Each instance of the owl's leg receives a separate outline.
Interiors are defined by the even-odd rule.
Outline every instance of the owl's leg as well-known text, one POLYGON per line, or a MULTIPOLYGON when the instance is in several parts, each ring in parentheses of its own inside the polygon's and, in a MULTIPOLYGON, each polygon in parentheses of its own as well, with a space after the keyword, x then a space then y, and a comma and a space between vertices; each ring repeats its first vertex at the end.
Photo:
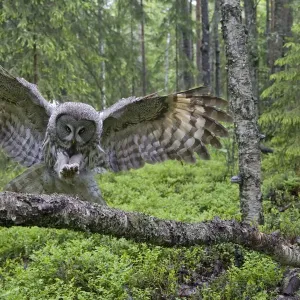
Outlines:
POLYGON ((80 153, 74 155, 70 158, 69 163, 70 164, 79 164, 79 166, 82 160, 83 156, 81 153, 80 153))
POLYGON ((103 198, 102 197, 101 192, 99 188, 97 183, 93 177, 92 175, 91 177, 87 178, 89 179, 85 182, 86 188, 86 193, 81 197, 87 201, 97 203, 103 205, 107 205, 103 198))
POLYGON ((57 154, 57 160, 55 164, 54 169, 58 175, 60 179, 70 179, 79 174, 79 169, 80 163, 82 156, 81 154, 75 155, 70 159, 67 153, 63 151, 59 151, 57 154))
POLYGON ((58 183, 59 187, 63 193, 69 193, 67 194, 77 195, 80 199, 91 202, 97 203, 102 205, 106 205, 105 201, 103 199, 97 183, 94 178, 94 174, 88 171, 83 171, 80 175, 74 178, 74 180, 68 181, 61 181, 61 179, 58 183))
POLYGON ((69 158, 67 154, 61 151, 60 150, 57 154, 57 159, 55 164, 54 167, 55 172, 60 176, 61 171, 63 166, 67 164, 69 160, 69 158))

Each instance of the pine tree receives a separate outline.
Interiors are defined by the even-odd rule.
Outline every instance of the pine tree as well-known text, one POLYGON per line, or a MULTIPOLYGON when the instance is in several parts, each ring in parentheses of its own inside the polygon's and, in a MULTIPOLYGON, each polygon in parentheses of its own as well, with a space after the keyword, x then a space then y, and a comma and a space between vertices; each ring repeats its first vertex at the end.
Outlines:
POLYGON ((272 105, 265 105, 266 109, 261 118, 261 123, 263 126, 264 130, 271 139, 273 144, 276 148, 280 158, 275 162, 282 165, 293 166, 299 171, 300 165, 300 103, 299 98, 300 88, 299 84, 300 78, 299 70, 300 66, 300 45, 299 41, 300 33, 300 24, 294 27, 295 41, 287 43, 286 46, 287 51, 286 56, 277 60, 275 67, 282 69, 282 70, 272 75, 273 84, 263 92, 262 97, 272 105))

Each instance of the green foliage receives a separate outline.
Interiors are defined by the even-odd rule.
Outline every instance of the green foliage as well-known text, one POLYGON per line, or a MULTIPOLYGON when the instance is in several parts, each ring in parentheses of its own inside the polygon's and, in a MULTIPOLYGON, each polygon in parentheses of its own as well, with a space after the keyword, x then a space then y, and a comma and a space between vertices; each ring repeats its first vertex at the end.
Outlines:
POLYGON ((125 210, 141 211, 161 218, 185 221, 200 221, 214 218, 216 216, 226 219, 233 217, 239 219, 238 187, 233 185, 229 182, 227 170, 224 160, 218 161, 213 158, 211 161, 198 161, 196 165, 181 164, 177 162, 168 161, 166 163, 153 166, 148 165, 141 169, 123 173, 113 174, 106 174, 99 179, 99 185, 101 186, 104 198, 108 200, 109 204, 125 210), (139 199, 133 202, 132 199, 139 199))
MULTIPOLYGON (((265 219, 265 225, 261 228, 265 232, 272 232, 278 230, 288 238, 292 239, 300 235, 300 216, 299 212, 300 204, 300 179, 295 172, 291 171, 288 172, 283 170, 280 174, 277 169, 272 172, 269 171, 263 185, 264 203, 265 219)), ((267 161, 269 166, 268 157, 267 161)))
POLYGON ((255 299, 259 300, 268 299, 272 299, 277 294, 268 290, 275 289, 282 276, 282 270, 268 257, 252 252, 248 252, 245 257, 245 261, 242 267, 239 268, 235 266, 230 267, 226 274, 209 287, 203 290, 203 299, 224 299, 228 300, 235 299, 255 299))
POLYGON ((277 155, 273 163, 282 168, 284 165, 292 167, 296 170, 300 168, 300 139, 299 135, 300 129, 300 105, 299 96, 300 88, 299 83, 300 77, 299 73, 300 61, 300 46, 299 42, 300 30, 300 26, 298 23, 294 28, 295 37, 293 42, 290 42, 285 45, 287 51, 285 57, 281 58, 276 61, 277 65, 282 67, 282 71, 276 73, 271 76, 271 80, 273 80, 273 84, 262 93, 262 96, 265 100, 267 108, 262 115, 260 121, 266 133, 272 137, 272 143, 276 148, 277 155))
MULTIPOLYGON (((283 271, 269 257, 240 248, 245 258, 241 267, 234 266, 235 246, 228 243, 215 246, 166 249, 101 235, 39 228, 0 228, 0 299, 179 299, 183 284, 194 299, 273 299, 283 271)), ((140 24, 142 14, 139 0, 96 1, 68 0, 59 2, 50 0, 18 1, 2 0, 0 4, 0 63, 15 74, 20 75, 32 82, 37 72, 39 88, 48 99, 68 100, 88 102, 99 109, 115 102, 118 98, 141 94, 140 24)), ((138 211, 166 219, 195 222, 211 219, 217 216, 224 219, 240 219, 238 195, 238 185, 229 184, 230 171, 234 173, 234 157, 227 157, 232 166, 227 166, 223 152, 213 152, 213 161, 198 161, 196 165, 190 165, 170 162, 120 174, 107 173, 99 177, 99 184, 109 205, 129 211, 138 211)), ((272 139, 272 146, 277 150, 263 161, 264 179, 264 206, 265 224, 262 229, 268 232, 279 230, 288 237, 293 238, 300 235, 299 192, 299 149, 299 58, 300 48, 299 41, 300 27, 296 24, 294 28, 295 38, 286 45, 287 55, 278 61, 283 71, 272 76, 273 83, 263 94, 268 107, 260 119, 264 130, 272 139)), ((147 67, 147 92, 175 90, 177 78, 180 84, 183 69, 188 70, 195 75, 195 66, 187 65, 180 47, 181 29, 191 30, 195 42, 195 23, 176 7, 177 1, 144 1, 146 55, 147 67), (176 78, 176 61, 179 68, 176 78), (167 69, 166 62, 167 54, 169 63, 167 69), (166 39, 170 34, 169 45, 166 39)), ((265 30, 265 1, 259 1, 258 6, 258 35, 260 87, 264 86, 268 80, 269 69, 265 64, 267 53, 265 30)), ((0 189, 21 172, 22 168, 0 156, 0 189)), ((221 57, 222 85, 226 91, 225 54, 221 57)))
MULTIPOLYGON (((190 293, 191 299, 244 299, 248 296, 252 299, 272 299, 282 275, 282 270, 269 258, 264 255, 240 249, 245 258, 244 264, 238 268, 234 264, 235 246, 231 244, 223 244, 207 247, 173 248, 169 249, 95 234, 81 233, 65 230, 44 229, 35 227, 29 228, 0 228, 0 299, 130 299, 177 299, 184 286, 190 293)), ((162 218, 194 222, 212 218, 216 216, 226 219, 239 218, 238 186, 230 184, 225 155, 221 152, 215 151, 211 161, 200 161, 195 165, 182 164, 173 161, 154 166, 148 165, 142 169, 118 174, 107 173, 98 178, 105 198, 111 206, 132 211, 138 211, 162 218)), ((284 217, 281 223, 272 222, 272 229, 288 227, 289 221, 284 217)), ((291 189, 297 185, 289 177, 284 184, 291 189)), ((299 224, 300 216, 291 208, 289 217, 293 211, 295 224, 299 224)), ((271 186, 277 181, 273 178, 266 182, 265 192, 271 186)), ((269 211, 266 205, 266 219, 268 224, 274 213, 269 211)), ((6 178, 2 178, 4 185, 13 174, 6 172, 6 178)))
MULTIPOLYGON (((0 37, 1 41, 0 58, 0 64, 13 73, 23 77, 32 82, 37 81, 39 88, 46 98, 62 101, 70 100, 87 102, 99 109, 106 105, 112 104, 122 97, 138 96, 142 95, 142 68, 140 56, 140 26, 142 16, 140 2, 135 0, 121 1, 107 1, 99 0, 95 1, 69 0, 60 2, 54 1, 37 0, 28 2, 21 0, 13 1, 5 0, 0 3, 0 37)), ((156 1, 144 1, 147 84, 147 93, 152 93, 156 91, 169 90, 174 91, 176 86, 176 59, 176 28, 177 24, 187 27, 187 18, 178 14, 173 1, 156 1), (168 66, 166 71, 166 55, 168 55, 168 66), (167 40, 168 34, 170 38, 169 44, 167 40)), ((188 22, 189 31, 195 28, 194 23, 188 22)), ((186 67, 181 54, 180 64, 181 68, 186 67)), ((190 72, 195 72, 195 66, 189 66, 190 72)), ((180 77, 183 70, 179 70, 180 77)))

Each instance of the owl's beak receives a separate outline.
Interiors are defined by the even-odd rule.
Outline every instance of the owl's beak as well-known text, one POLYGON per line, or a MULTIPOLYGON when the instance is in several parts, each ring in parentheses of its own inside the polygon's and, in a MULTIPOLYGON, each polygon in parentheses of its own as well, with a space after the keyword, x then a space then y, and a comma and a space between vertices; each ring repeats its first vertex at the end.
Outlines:
POLYGON ((74 145, 76 144, 76 140, 74 139, 72 139, 72 143, 71 141, 72 145, 74 145))

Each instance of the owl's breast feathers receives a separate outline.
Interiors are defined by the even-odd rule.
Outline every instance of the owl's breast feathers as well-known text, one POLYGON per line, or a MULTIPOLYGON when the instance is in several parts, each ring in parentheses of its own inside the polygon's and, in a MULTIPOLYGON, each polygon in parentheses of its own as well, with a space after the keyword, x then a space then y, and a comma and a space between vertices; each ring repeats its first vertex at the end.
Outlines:
POLYGON ((90 170, 94 169, 97 165, 99 159, 99 155, 103 153, 101 148, 98 142, 92 142, 82 147, 78 148, 77 149, 76 144, 71 145, 71 147, 65 147, 60 145, 55 141, 49 138, 44 144, 44 156, 45 162, 48 167, 49 168, 53 169, 56 163, 58 154, 59 152, 63 152, 69 159, 75 155, 82 154, 82 158, 80 164, 80 170, 90 170))

